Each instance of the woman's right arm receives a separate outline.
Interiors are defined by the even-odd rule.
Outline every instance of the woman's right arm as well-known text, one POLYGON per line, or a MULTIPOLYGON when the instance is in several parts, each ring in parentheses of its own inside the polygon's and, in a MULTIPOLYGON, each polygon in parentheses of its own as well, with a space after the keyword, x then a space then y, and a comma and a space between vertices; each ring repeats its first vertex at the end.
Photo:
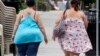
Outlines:
POLYGON ((86 30, 88 28, 88 24, 89 22, 87 17, 84 12, 81 12, 84 23, 86 30))
POLYGON ((57 17, 55 22, 55 26, 53 27, 56 27, 60 22, 62 18, 63 13, 60 13, 57 17))
POLYGON ((12 38, 14 38, 16 31, 20 21, 21 17, 21 10, 17 16, 16 15, 16 20, 14 26, 13 33, 12 34, 12 38))
MULTIPOLYGON (((60 13, 57 17, 55 21, 55 24, 53 29, 59 24, 62 18, 63 13, 60 13)), ((53 37, 54 42, 56 38, 56 37, 53 33, 52 39, 53 37)))

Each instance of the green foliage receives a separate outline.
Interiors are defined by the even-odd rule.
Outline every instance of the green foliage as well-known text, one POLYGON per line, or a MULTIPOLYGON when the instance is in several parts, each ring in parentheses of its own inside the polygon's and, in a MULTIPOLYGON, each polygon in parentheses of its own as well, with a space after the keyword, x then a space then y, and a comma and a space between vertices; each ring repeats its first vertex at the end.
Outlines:
POLYGON ((84 0, 84 2, 89 3, 93 3, 97 0, 84 0))
POLYGON ((37 9, 40 10, 46 10, 46 6, 44 2, 44 0, 37 0, 37 7, 38 5, 37 9))
MULTIPOLYGON (((44 0, 35 0, 37 5, 37 9, 41 11, 44 11, 52 9, 51 8, 51 6, 44 2, 47 2, 44 0)), ((20 0, 19 6, 19 10, 25 9, 27 6, 24 1, 25 0, 20 0)))
POLYGON ((91 5, 94 3, 96 3, 96 0, 79 0, 82 1, 82 9, 86 9, 87 6, 88 8, 87 9, 91 8, 91 5))
POLYGON ((91 4, 96 2, 96 0, 81 0, 86 4, 92 3, 91 4))
POLYGON ((24 0, 20 0, 19 6, 19 10, 21 10, 26 8, 26 4, 25 4, 24 0))

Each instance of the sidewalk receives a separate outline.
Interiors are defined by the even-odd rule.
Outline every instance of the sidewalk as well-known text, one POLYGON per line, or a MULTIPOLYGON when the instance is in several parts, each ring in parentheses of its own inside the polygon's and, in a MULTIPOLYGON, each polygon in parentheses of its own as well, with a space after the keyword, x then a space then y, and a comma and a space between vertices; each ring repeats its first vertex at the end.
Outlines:
POLYGON ((46 46, 43 42, 41 45, 39 51, 38 56, 64 56, 64 55, 58 43, 58 42, 49 41, 49 42, 46 46))

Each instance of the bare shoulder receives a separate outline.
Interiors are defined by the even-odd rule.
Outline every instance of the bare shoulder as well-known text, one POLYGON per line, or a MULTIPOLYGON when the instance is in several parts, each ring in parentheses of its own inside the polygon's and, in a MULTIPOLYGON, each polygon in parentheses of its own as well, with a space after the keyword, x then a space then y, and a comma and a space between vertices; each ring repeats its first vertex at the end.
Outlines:
POLYGON ((34 11, 35 14, 38 15, 39 15, 39 12, 38 11, 34 11))
POLYGON ((35 19, 38 20, 40 19, 40 14, 37 12, 35 12, 35 19))
POLYGON ((21 14, 25 11, 23 10, 21 10, 20 9, 19 14, 21 14))
POLYGON ((70 10, 71 9, 67 9, 66 12, 69 12, 70 10))
POLYGON ((80 16, 81 14, 82 19, 87 19, 87 15, 83 12, 85 11, 80 11, 80 16))
POLYGON ((16 20, 20 20, 21 19, 23 14, 23 10, 20 10, 18 14, 17 13, 17 17, 16 20))
POLYGON ((60 11, 58 14, 58 17, 62 17, 64 12, 65 12, 66 15, 68 11, 68 10, 64 11, 60 11))
POLYGON ((64 12, 65 11, 61 11, 57 13, 57 15, 56 20, 59 20, 62 16, 64 12))
POLYGON ((23 10, 20 10, 18 14, 17 15, 17 16, 21 16, 23 12, 23 10))
POLYGON ((84 11, 80 10, 79 13, 81 15, 85 15, 84 11))
POLYGON ((71 12, 70 8, 69 10, 68 8, 65 13, 65 16, 69 16, 67 15, 71 13, 71 12))
POLYGON ((64 11, 61 11, 58 13, 59 15, 63 14, 64 11))

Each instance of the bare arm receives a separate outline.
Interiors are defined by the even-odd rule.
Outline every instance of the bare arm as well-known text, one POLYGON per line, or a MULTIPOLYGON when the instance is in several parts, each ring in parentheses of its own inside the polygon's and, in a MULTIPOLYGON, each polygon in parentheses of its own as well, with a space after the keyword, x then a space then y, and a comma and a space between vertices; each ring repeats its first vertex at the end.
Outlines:
POLYGON ((44 36, 44 39, 46 43, 48 42, 47 37, 44 26, 41 20, 39 15, 37 15, 35 16, 39 26, 44 36))
POLYGON ((55 27, 59 24, 62 18, 63 13, 60 13, 57 17, 55 23, 55 27))
POLYGON ((19 24, 19 22, 21 18, 21 12, 17 15, 16 20, 14 25, 13 34, 12 32, 12 37, 14 37, 18 26, 19 24))
MULTIPOLYGON (((64 13, 60 13, 57 17, 55 23, 54 28, 59 24, 62 18, 62 14, 64 13)), ((53 37, 54 42, 56 37, 54 34, 53 34, 52 39, 53 37)))
POLYGON ((82 16, 84 23, 86 30, 88 28, 88 24, 89 22, 87 16, 83 13, 85 12, 82 12, 82 16))

